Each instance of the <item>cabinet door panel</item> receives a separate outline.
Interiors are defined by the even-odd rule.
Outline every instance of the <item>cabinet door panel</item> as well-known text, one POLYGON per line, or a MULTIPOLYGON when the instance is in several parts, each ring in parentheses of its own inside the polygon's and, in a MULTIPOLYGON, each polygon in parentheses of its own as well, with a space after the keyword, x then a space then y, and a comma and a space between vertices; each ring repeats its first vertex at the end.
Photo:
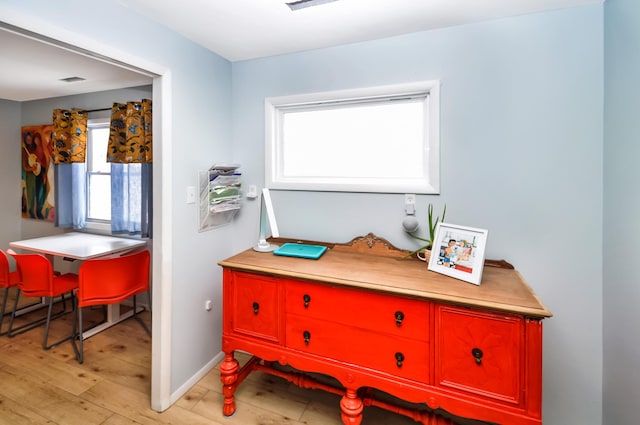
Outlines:
POLYGON ((278 328, 279 307, 278 298, 278 282, 268 277, 243 273, 234 273, 232 290, 233 302, 233 323, 232 327, 233 331, 277 342, 279 341, 278 328))
POLYGON ((369 291, 313 284, 295 281, 286 281, 286 297, 287 311, 306 317, 310 317, 347 324, 351 326, 379 332, 389 333, 398 336, 428 341, 429 306, 428 302, 398 296, 384 295, 369 291))
POLYGON ((523 376, 523 341, 524 329, 522 317, 500 314, 487 313, 439 305, 436 310, 436 382, 439 386, 466 391, 511 403, 519 404, 521 399, 523 376))
POLYGON ((322 356, 378 370, 395 375, 422 381, 426 381, 428 377, 428 342, 402 338, 389 335, 376 333, 366 330, 330 322, 325 322, 293 315, 287 315, 287 321, 285 337, 287 347, 322 356))

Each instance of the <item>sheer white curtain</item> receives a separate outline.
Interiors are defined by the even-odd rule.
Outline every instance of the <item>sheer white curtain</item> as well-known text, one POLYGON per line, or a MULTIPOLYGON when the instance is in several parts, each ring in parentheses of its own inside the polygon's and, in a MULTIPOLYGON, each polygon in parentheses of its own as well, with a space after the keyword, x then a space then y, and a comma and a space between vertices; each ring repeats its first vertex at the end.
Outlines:
POLYGON ((139 235, 143 237, 151 237, 151 212, 152 198, 151 163, 133 163, 129 164, 111 163, 111 225, 112 233, 139 235))
POLYGON ((75 109, 68 110, 64 109, 54 109, 53 114, 53 130, 52 135, 55 190, 54 189, 55 209, 55 225, 64 228, 82 229, 86 223, 86 152, 88 113, 84 111, 75 109))
POLYGON ((107 159, 111 164, 111 227, 112 233, 120 233, 135 234, 144 237, 151 237, 152 231, 152 107, 151 100, 143 100, 124 103, 114 103, 111 112, 110 132, 107 159))
POLYGON ((55 226, 63 228, 83 229, 86 224, 86 163, 67 163, 65 164, 55 164, 54 168, 55 188, 54 194, 55 202, 55 226))

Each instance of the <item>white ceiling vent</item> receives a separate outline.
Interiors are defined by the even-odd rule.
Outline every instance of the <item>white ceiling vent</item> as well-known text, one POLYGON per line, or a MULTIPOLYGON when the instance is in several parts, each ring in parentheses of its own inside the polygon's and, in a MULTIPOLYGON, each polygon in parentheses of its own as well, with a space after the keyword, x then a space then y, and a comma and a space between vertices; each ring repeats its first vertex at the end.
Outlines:
POLYGON ((69 77, 60 79, 60 81, 66 82, 69 83, 83 81, 85 81, 85 78, 75 76, 73 77, 69 77))
POLYGON ((289 8, 293 11, 309 7, 316 6, 327 3, 333 2, 338 0, 287 0, 286 3, 289 8))

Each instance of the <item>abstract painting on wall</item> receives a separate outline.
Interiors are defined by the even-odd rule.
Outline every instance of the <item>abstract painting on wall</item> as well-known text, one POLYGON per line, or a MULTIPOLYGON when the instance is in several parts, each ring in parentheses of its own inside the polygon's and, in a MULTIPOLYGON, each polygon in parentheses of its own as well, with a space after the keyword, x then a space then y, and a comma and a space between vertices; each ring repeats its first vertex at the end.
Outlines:
POLYGON ((22 217, 50 221, 54 221, 55 217, 54 206, 54 168, 51 160, 53 148, 51 144, 52 124, 47 125, 23 126, 21 133, 22 173, 22 217))

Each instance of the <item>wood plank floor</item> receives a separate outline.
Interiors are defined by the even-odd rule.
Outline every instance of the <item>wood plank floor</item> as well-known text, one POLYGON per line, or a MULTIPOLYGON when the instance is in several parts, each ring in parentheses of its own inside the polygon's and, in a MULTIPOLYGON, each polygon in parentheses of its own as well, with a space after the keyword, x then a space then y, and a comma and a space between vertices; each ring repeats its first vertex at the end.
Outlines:
MULTIPOLYGON (((236 392, 237 412, 231 417, 223 417, 221 386, 217 367, 211 371, 164 413, 153 412, 150 407, 151 340, 135 320, 128 320, 85 341, 85 361, 82 366, 76 362, 71 345, 67 342, 49 351, 41 350, 43 326, 12 338, 0 337, 0 425, 52 424, 63 425, 119 425, 142 424, 205 425, 341 425, 339 409, 339 397, 322 391, 301 389, 279 378, 257 372, 248 377, 236 392)), ((366 407, 362 425, 402 425, 417 424, 413 420, 373 407, 366 407)), ((71 332, 71 314, 52 322, 51 338, 57 338, 71 332)), ((99 317, 99 310, 86 315, 99 317)), ((8 326, 5 319, 3 330, 8 326)))

